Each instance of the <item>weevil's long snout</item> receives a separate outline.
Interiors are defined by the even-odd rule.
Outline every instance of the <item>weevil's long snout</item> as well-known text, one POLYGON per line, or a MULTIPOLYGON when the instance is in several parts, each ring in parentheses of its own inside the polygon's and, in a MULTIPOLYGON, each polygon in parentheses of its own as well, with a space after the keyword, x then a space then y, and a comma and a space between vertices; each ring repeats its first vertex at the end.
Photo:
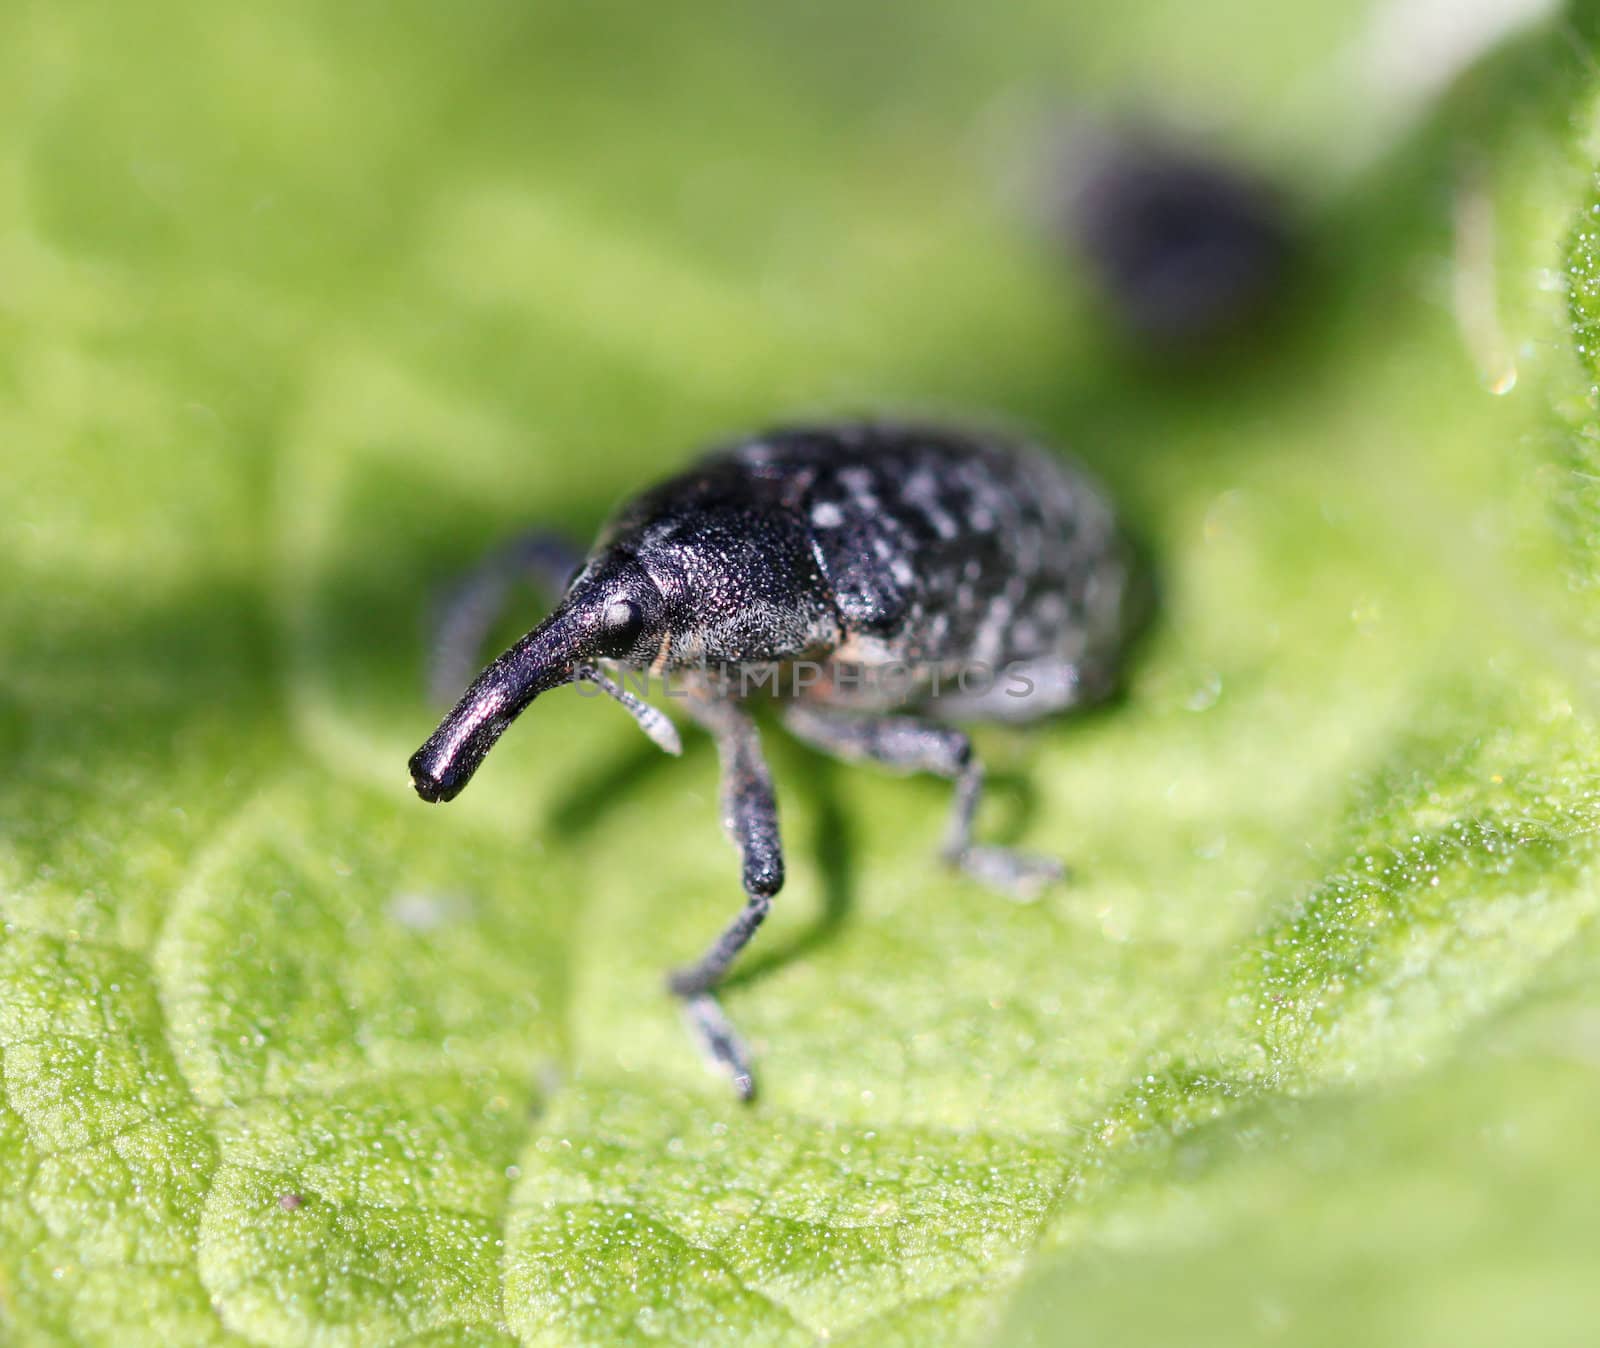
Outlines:
POLYGON ((539 694, 577 678, 579 659, 578 629, 572 615, 559 610, 489 665, 408 763, 417 795, 430 802, 450 801, 462 790, 505 729, 539 694))

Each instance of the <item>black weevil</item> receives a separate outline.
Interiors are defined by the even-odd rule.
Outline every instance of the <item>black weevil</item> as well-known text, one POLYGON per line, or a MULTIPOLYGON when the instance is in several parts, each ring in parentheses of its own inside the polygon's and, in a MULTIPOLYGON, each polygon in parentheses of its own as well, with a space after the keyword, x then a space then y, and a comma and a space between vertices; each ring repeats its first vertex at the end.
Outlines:
MULTIPOLYGON (((486 668, 409 762, 415 790, 428 802, 453 799, 512 720, 541 692, 582 679, 623 702, 662 748, 678 752, 676 732, 663 714, 618 686, 598 666, 672 677, 686 688, 685 708, 715 739, 721 763, 723 823, 742 856, 745 907, 698 962, 668 978, 701 1046, 747 1099, 754 1093, 748 1056, 713 992, 765 917, 784 877, 775 797, 747 702, 775 694, 790 733, 831 755, 951 778, 956 792, 942 856, 989 886, 1027 896, 1060 874, 1058 863, 972 842, 970 834, 983 776, 968 739, 950 720, 1027 721, 1102 697, 1114 687, 1134 613, 1131 557, 1103 492, 1064 460, 991 434, 909 425, 863 423, 782 429, 725 448, 627 504, 606 528, 551 615, 486 668)), ((448 659, 483 635, 488 613, 515 569, 549 567, 549 546, 537 543, 497 555, 464 589, 450 621, 448 659)))

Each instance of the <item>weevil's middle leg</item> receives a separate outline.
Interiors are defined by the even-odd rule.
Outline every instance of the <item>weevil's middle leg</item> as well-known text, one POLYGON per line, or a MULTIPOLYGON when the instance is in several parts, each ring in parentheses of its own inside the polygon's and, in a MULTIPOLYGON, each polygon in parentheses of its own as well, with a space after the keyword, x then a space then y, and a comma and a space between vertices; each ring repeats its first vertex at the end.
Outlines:
POLYGON ((753 1099, 754 1087, 749 1056, 712 991, 767 916, 773 897, 783 885, 784 871, 776 803, 769 772, 761 752, 757 728, 746 712, 732 703, 713 699, 690 705, 692 713, 715 736, 722 771, 722 810, 724 827, 741 854, 743 884, 747 897, 745 906, 698 961, 669 975, 669 989, 682 1000, 690 1028, 708 1059, 731 1078, 742 1099, 753 1099))
POLYGON ((504 611, 514 586, 525 580, 554 599, 559 598, 583 560, 583 552, 566 539, 544 531, 532 531, 513 538, 496 547, 466 573, 447 585, 435 601, 427 660, 428 693, 434 702, 448 704, 469 682, 481 663, 483 645, 504 611))
POLYGON ((986 885, 1017 898, 1032 899, 1047 885, 1061 878, 1065 870, 1057 860, 972 842, 972 826, 982 792, 983 770, 965 733, 939 723, 909 716, 868 716, 826 710, 802 703, 791 703, 785 710, 785 725, 797 738, 846 761, 870 760, 900 772, 929 772, 955 781, 955 793, 941 857, 986 885))

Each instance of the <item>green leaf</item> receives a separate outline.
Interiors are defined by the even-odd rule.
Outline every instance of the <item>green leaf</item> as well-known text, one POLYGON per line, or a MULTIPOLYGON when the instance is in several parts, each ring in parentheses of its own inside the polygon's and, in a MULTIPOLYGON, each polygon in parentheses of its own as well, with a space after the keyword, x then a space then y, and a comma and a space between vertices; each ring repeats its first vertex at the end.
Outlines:
POLYGON ((1600 605, 1600 204, 1600 21, 1585 7, 1511 40, 1465 74, 1376 59, 1397 11, 1265 4, 767 6, 283 5, 226 12, 159 1, 135 7, 20 3, 0 17, 0 762, 0 1336, 20 1343, 327 1344, 1318 1342, 1582 1342, 1594 1322, 1600 855, 1600 605), (742 1109, 697 1060, 660 985, 663 968, 695 954, 739 902, 705 742, 670 762, 607 704, 552 693, 448 810, 422 808, 403 770, 435 714, 420 695, 421 618, 437 581, 530 521, 589 531, 615 501, 712 441, 785 415, 909 407, 1013 418, 1070 447, 1109 481, 1161 565, 1162 610, 1119 705, 1025 735, 984 734, 996 787, 983 828, 1069 859, 1072 882, 1027 907, 996 900, 933 865, 946 788, 836 768, 769 734, 789 845, 789 887, 726 997, 759 1054, 762 1099, 742 1109), (1314 257, 1278 333, 1200 372, 1159 371, 1119 349, 1015 199, 1062 98, 1118 105, 1136 85, 1209 109, 1307 201, 1314 257))

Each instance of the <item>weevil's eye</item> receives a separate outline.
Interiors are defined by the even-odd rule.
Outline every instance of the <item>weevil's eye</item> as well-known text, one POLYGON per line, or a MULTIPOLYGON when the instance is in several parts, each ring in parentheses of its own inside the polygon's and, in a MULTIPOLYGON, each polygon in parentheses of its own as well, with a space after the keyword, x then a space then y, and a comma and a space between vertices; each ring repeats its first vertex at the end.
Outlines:
POLYGON ((642 633, 644 622, 644 613, 637 603, 628 599, 615 599, 608 603, 602 615, 602 624, 607 647, 620 654, 632 647, 642 633))

